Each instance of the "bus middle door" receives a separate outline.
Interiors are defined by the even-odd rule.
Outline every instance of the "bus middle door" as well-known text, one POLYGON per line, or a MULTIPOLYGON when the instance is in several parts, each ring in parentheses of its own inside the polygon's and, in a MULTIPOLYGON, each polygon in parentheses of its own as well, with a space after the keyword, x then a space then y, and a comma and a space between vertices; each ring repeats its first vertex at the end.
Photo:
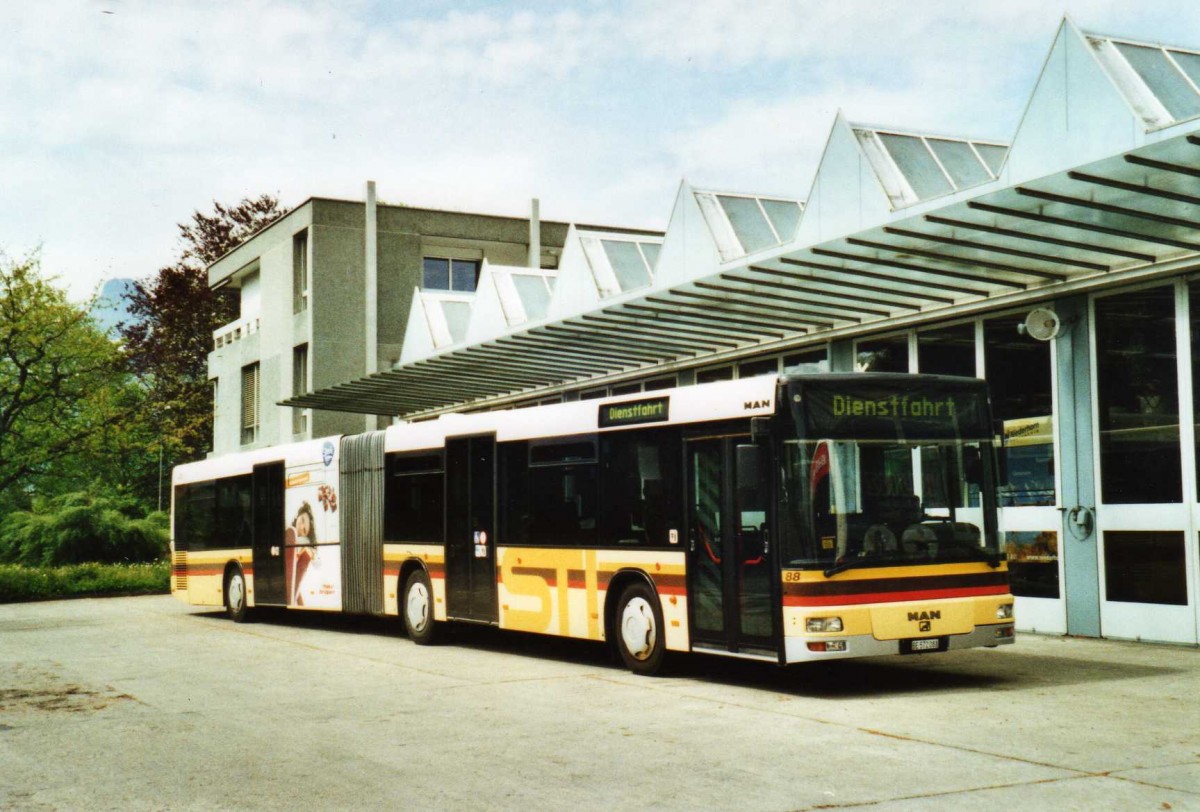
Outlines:
POLYGON ((775 622, 767 521, 770 488, 765 466, 757 482, 738 489, 736 470, 736 451, 738 443, 750 442, 748 435, 689 439, 686 443, 688 499, 689 600, 691 636, 698 648, 717 648, 733 652, 749 652, 772 657, 776 655, 775 622))

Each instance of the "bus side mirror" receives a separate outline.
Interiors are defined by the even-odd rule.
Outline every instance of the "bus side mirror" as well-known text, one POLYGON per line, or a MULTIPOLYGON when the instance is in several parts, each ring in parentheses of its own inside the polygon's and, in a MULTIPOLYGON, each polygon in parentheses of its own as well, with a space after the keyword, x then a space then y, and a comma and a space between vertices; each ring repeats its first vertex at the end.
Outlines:
POLYGON ((756 444, 738 444, 736 448, 736 486, 738 490, 752 490, 758 487, 761 479, 762 459, 761 447, 756 444))

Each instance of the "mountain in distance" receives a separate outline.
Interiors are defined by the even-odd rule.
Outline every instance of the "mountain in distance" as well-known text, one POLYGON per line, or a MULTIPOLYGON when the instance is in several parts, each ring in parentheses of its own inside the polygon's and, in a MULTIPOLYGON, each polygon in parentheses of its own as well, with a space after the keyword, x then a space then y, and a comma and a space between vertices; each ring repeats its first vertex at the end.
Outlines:
POLYGON ((130 322, 134 320, 128 309, 129 297, 133 292, 135 283, 133 279, 123 278, 115 278, 105 282, 91 308, 90 313, 97 326, 111 337, 117 336, 117 326, 123 322, 130 322))

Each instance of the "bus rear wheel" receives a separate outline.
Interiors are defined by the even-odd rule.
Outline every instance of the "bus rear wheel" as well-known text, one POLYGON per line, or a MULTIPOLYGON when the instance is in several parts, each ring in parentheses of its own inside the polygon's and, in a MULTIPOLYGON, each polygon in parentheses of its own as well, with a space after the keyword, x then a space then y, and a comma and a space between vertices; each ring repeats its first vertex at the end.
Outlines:
POLYGON ((627 587, 621 595, 615 615, 616 625, 616 647, 625 665, 633 672, 645 675, 654 675, 661 670, 666 654, 661 607, 656 594, 644 583, 634 583, 627 587))
POLYGON ((408 576, 402 595, 401 611, 408 636, 418 645, 428 645, 434 642, 436 625, 433 614, 433 597, 428 576, 423 569, 416 569, 408 576))
POLYGON ((229 618, 238 623, 246 622, 249 618, 249 609, 247 603, 247 592, 244 574, 240 568, 235 566, 226 576, 224 588, 224 600, 226 613, 229 618))

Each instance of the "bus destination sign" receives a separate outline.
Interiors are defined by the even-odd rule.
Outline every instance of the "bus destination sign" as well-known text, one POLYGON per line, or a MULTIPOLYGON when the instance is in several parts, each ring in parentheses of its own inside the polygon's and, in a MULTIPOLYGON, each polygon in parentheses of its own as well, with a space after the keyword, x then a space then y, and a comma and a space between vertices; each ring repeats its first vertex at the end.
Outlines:
POLYGON ((857 437, 868 439, 899 437, 920 438, 965 438, 980 439, 989 436, 986 393, 982 385, 973 381, 953 382, 922 380, 907 380, 900 379, 811 384, 803 389, 804 419, 810 437, 857 437))
POLYGON ((601 405, 597 422, 600 428, 605 428, 667 421, 669 417, 669 396, 611 404, 601 405))

